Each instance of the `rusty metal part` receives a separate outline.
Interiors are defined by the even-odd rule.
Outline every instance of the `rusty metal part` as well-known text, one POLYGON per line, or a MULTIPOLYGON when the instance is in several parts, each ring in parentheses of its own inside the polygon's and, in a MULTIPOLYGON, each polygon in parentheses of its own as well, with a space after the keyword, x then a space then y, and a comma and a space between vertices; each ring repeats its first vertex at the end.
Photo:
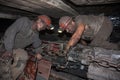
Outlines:
POLYGON ((44 80, 42 79, 47 80, 48 80, 51 68, 51 62, 48 61, 44 59, 38 60, 34 57, 36 56, 30 55, 29 56, 29 61, 28 59, 27 64, 24 70, 24 74, 20 76, 18 80, 36 80, 34 79, 40 80, 38 79, 42 80, 40 79, 44 80))
POLYGON ((39 75, 45 79, 46 80, 50 79, 49 78, 51 67, 52 64, 50 64, 52 63, 44 59, 43 59, 39 61, 38 62, 38 75, 36 76, 40 76, 39 75))
POLYGON ((49 55, 53 55, 64 56, 64 53, 63 52, 65 44, 63 43, 57 42, 43 41, 42 42, 42 47, 43 51, 48 53, 49 55))
POLYGON ((29 60, 27 62, 26 66, 24 70, 24 72, 27 78, 33 80, 36 78, 36 71, 37 71, 36 67, 36 63, 37 62, 33 61, 34 56, 30 56, 29 60))

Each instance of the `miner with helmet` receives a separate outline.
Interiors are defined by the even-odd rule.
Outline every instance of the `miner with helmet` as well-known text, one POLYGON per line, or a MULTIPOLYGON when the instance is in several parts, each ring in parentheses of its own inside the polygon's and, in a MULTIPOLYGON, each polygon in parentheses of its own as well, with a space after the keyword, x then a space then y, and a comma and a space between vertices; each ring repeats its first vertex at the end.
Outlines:
POLYGON ((3 41, 5 48, 6 52, 2 55, 3 58, 12 56, 13 49, 21 48, 22 49, 31 44, 32 44, 35 49, 35 52, 38 57, 40 57, 39 52, 40 49, 39 48, 41 44, 41 41, 39 37, 39 31, 47 29, 52 30, 55 28, 52 26, 50 17, 49 17, 46 15, 41 15, 39 16, 33 20, 31 20, 27 17, 22 17, 18 19, 9 27, 8 28, 5 33, 4 36, 4 41, 3 41))
POLYGON ((118 49, 118 45, 114 43, 110 43, 108 40, 108 39, 111 34, 113 28, 112 23, 108 17, 106 17, 102 14, 103 15, 79 15, 75 17, 68 16, 64 16, 60 18, 59 23, 59 27, 58 32, 61 33, 64 31, 69 32, 67 33, 71 33, 73 34, 69 41, 68 41, 67 45, 65 49, 65 53, 67 53, 71 46, 72 48, 80 39, 86 41, 90 41, 90 43, 88 45, 99 47, 101 47, 109 49, 118 49))

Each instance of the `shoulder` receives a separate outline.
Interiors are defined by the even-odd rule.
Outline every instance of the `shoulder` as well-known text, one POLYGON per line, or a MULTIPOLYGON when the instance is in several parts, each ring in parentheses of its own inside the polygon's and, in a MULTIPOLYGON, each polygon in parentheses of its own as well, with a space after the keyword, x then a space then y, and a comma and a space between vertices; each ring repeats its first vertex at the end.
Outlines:
POLYGON ((16 19, 18 20, 29 20, 29 18, 27 17, 22 17, 20 18, 16 19))
POLYGON ((78 25, 82 23, 85 24, 86 18, 87 20, 87 15, 79 15, 75 17, 75 23, 78 25))
POLYGON ((88 19, 88 15, 79 15, 75 17, 75 21, 81 21, 79 22, 83 21, 82 22, 87 19, 88 19))
POLYGON ((79 15, 75 17, 76 19, 80 19, 88 17, 88 15, 79 15))
POLYGON ((21 23, 21 24, 30 22, 31 20, 27 17, 20 17, 22 18, 18 18, 16 21, 16 23, 21 23))

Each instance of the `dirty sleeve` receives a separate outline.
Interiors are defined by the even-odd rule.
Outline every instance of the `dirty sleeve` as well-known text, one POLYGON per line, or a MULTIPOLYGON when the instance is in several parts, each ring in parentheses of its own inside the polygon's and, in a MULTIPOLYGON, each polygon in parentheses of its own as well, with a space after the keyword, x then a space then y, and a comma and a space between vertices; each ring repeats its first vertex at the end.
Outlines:
POLYGON ((40 53, 41 51, 41 41, 39 37, 39 33, 36 33, 33 39, 33 44, 32 44, 35 49, 35 51, 34 49, 35 53, 40 53))
POLYGON ((12 52, 12 51, 14 44, 16 34, 22 29, 23 25, 26 25, 24 24, 26 20, 27 22, 28 18, 27 17, 23 17, 18 19, 9 27, 8 28, 5 32, 4 37, 4 41, 5 49, 10 52, 12 52))

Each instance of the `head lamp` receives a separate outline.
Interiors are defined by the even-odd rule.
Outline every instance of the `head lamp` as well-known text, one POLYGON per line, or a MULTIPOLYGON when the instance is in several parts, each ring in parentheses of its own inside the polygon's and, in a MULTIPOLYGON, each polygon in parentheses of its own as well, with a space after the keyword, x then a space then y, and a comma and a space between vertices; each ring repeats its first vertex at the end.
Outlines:
POLYGON ((58 30, 58 33, 62 33, 63 31, 60 27, 58 30))
POLYGON ((49 28, 50 30, 54 30, 54 26, 50 24, 49 28))

